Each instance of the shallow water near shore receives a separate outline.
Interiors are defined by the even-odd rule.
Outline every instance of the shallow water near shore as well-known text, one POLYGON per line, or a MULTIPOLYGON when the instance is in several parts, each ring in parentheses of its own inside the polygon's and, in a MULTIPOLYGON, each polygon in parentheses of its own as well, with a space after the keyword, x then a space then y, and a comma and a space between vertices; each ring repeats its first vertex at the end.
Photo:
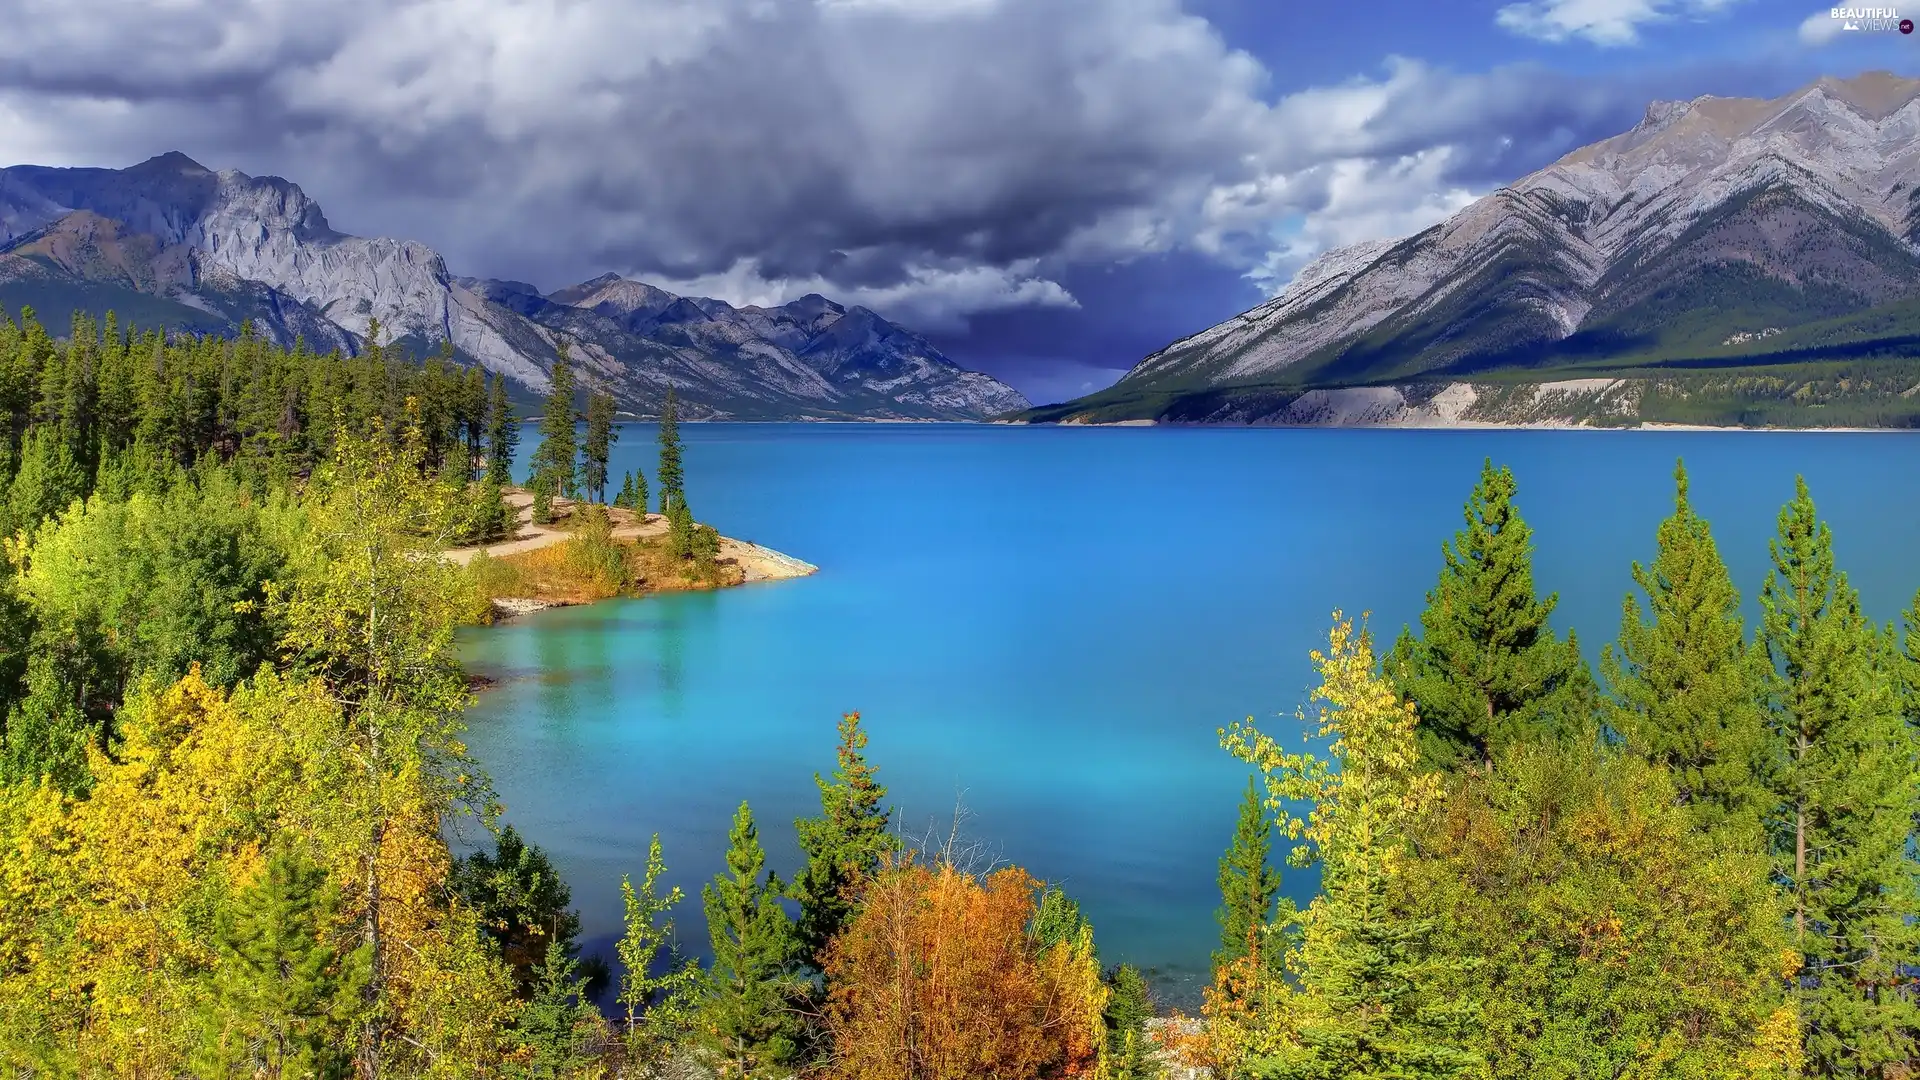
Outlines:
MULTIPOLYGON (((750 799, 773 865, 785 878, 799 863, 792 819, 818 810, 813 772, 831 772, 838 715, 860 709, 904 833, 945 837, 958 805, 961 835, 987 860, 1009 861, 1066 887, 1093 921, 1102 959, 1150 968, 1164 997, 1190 1002, 1216 940, 1216 873, 1248 771, 1218 748, 1217 728, 1250 715, 1292 743, 1311 678, 1307 651, 1323 642, 1333 609, 1365 613, 1382 639, 1416 617, 1484 457, 1514 467, 1522 512, 1535 531, 1537 585, 1561 595, 1555 625, 1576 629, 1591 660, 1616 633, 1631 562, 1651 558, 1655 524, 1672 509, 1674 458, 1686 457, 1696 509, 1709 519, 1753 619, 1776 516, 1803 472, 1871 617, 1893 620, 1920 586, 1920 436, 1894 434, 1083 428, 927 425, 718 425, 684 424, 690 504, 704 522, 822 567, 805 579, 544 611, 461 637, 468 667, 497 681, 469 716, 469 746, 492 776, 513 824, 551 853, 571 884, 591 952, 609 956, 620 923, 619 877, 642 871, 649 835, 660 833, 673 880, 689 893, 678 920, 684 946, 705 953, 698 887, 719 871, 732 809, 750 799)), ((652 425, 623 425, 612 471, 655 464, 652 425)), ((1289 870, 1289 892, 1305 899, 1312 879, 1289 870)))

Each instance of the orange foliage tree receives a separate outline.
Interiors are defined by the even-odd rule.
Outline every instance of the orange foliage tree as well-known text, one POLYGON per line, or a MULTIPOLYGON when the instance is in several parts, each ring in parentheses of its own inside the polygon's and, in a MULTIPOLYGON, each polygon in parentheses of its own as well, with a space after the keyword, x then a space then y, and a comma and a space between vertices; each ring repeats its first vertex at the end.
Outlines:
POLYGON ((908 861, 885 868, 863 886, 858 916, 828 950, 825 973, 832 990, 826 1013, 833 1054, 829 1074, 847 1080, 954 1080, 1095 1077, 1104 1073, 1102 1012, 1109 992, 1100 979, 1089 930, 1050 948, 1033 937, 1038 891, 1035 880, 1015 867, 978 877, 948 865, 930 866, 908 861))

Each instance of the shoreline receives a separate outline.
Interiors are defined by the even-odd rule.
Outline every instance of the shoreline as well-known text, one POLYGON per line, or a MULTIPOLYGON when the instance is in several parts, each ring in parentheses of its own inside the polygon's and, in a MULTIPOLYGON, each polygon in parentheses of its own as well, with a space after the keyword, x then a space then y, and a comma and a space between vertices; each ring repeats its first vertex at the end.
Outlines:
MULTIPOLYGON (((719 590, 760 582, 788 580, 814 575, 819 567, 770 548, 744 540, 721 535, 715 563, 740 569, 740 581, 701 586, 653 588, 629 597, 606 597, 602 599, 635 598, 662 592, 719 590)), ((565 543, 576 534, 570 529, 532 523, 532 495, 521 488, 508 488, 505 502, 516 511, 516 528, 513 537, 490 544, 448 549, 440 557, 451 563, 465 567, 480 553, 496 559, 523 554, 565 543)), ((611 539, 632 543, 664 536, 668 529, 665 516, 654 513, 639 514, 620 508, 607 508, 612 525, 611 539)), ((561 597, 489 597, 493 625, 542 610, 599 602, 561 597)), ((553 501, 555 510, 569 515, 580 502, 559 497, 553 501)))
POLYGON ((1572 431, 1601 433, 1680 432, 1776 434, 1920 434, 1920 428, 1888 427, 1750 427, 1648 422, 1631 425, 1596 425, 1566 422, 1507 423, 1495 421, 1461 421, 1430 423, 1291 424, 1287 423, 1216 423, 1145 420, 1102 421, 1063 420, 1057 421, 1002 420, 986 422, 996 426, 1079 428, 1124 428, 1157 427, 1175 429, 1377 431, 1572 431))

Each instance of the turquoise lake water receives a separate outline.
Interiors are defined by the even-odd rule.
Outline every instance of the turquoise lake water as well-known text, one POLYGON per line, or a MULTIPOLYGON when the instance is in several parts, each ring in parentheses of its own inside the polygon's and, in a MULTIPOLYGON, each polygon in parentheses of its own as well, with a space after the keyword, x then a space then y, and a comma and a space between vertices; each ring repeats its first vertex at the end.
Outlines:
MULTIPOLYGON (((838 715, 860 709, 872 736, 869 749, 908 835, 943 834, 961 805, 961 832, 987 854, 1064 885, 1093 920, 1102 959, 1152 968, 1165 996, 1189 999, 1215 942, 1216 870, 1248 773, 1218 748, 1216 728, 1250 715, 1290 738, 1312 679, 1306 651, 1323 642, 1332 609, 1367 612, 1384 639, 1416 617, 1484 457, 1514 467, 1522 512, 1536 531, 1538 586, 1561 594, 1555 624, 1577 629, 1591 658, 1616 634, 1631 561, 1651 557, 1655 523, 1671 510, 1673 460, 1686 457, 1696 506, 1710 521, 1752 615, 1777 514, 1802 472, 1835 534, 1837 554, 1877 620, 1893 619, 1920 587, 1920 436, 1878 434, 1013 428, 981 425, 684 425, 690 503, 703 521, 823 567, 814 578, 546 611, 463 637, 468 666, 500 680, 470 715, 470 746, 494 778, 512 824, 551 853, 570 881, 591 951, 608 955, 619 925, 619 876, 640 873, 654 831, 688 900, 679 913, 683 943, 704 952, 698 886, 719 871, 732 809, 750 799, 775 868, 788 875, 799 861, 791 820, 818 810, 812 773, 831 771, 838 715)), ((613 470, 655 463, 652 426, 625 426, 613 470)))

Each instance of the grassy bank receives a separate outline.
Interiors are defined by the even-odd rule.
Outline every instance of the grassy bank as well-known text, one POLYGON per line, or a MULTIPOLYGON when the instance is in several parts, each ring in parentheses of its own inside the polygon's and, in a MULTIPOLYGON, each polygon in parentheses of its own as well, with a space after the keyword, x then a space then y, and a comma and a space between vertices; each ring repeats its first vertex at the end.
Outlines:
MULTIPOLYGON (((541 533, 553 541, 527 549, 494 555, 483 549, 467 559, 468 576, 474 587, 476 621, 488 622, 516 608, 572 605, 655 592, 719 588, 744 583, 747 571, 735 560, 727 558, 678 558, 671 550, 663 526, 649 532, 659 517, 642 520, 627 511, 585 504, 561 507, 562 516, 541 533)), ((497 546, 512 548, 515 542, 497 546)))

